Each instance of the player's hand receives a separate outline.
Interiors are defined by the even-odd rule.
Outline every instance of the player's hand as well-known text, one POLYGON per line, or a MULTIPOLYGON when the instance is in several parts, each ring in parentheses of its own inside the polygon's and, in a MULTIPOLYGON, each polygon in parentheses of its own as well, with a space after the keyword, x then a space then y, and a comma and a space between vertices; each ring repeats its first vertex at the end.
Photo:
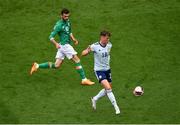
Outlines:
POLYGON ((87 55, 91 52, 90 47, 88 47, 88 48, 82 51, 81 56, 86 56, 87 55))
POLYGON ((58 50, 60 48, 60 44, 58 43, 55 44, 55 45, 58 50))
POLYGON ((74 42, 75 45, 78 45, 79 42, 77 42, 79 41, 75 39, 74 42))
POLYGON ((87 51, 85 49, 83 52, 82 50, 81 56, 86 56, 87 55, 87 51))

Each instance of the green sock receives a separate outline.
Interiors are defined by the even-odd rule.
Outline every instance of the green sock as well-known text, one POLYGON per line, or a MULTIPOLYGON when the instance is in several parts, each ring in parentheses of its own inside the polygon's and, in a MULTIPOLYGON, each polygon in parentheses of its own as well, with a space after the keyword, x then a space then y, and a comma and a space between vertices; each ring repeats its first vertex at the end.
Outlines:
POLYGON ((39 68, 45 69, 48 68, 54 68, 55 69, 56 68, 54 63, 50 62, 45 62, 47 63, 43 63, 39 64, 39 68))
POLYGON ((82 66, 80 62, 75 64, 76 66, 76 70, 79 74, 81 78, 81 79, 85 79, 86 77, 85 78, 85 73, 82 66))

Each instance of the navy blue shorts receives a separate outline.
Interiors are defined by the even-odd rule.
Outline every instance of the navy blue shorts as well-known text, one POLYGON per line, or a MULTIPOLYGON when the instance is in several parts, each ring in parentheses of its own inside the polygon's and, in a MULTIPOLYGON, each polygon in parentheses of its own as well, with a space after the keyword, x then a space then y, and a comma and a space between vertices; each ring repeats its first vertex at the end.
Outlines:
POLYGON ((95 71, 95 74, 99 82, 100 84, 101 82, 101 81, 106 79, 110 84, 112 82, 111 75, 111 70, 110 69, 106 71, 95 71))

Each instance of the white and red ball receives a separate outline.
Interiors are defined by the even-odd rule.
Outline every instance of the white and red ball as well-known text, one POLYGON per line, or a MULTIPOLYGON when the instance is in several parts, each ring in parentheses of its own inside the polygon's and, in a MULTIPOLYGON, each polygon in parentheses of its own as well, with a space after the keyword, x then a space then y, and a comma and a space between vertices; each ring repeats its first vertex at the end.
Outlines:
POLYGON ((142 96, 144 92, 144 91, 143 87, 139 86, 136 86, 133 91, 133 94, 136 96, 142 96))

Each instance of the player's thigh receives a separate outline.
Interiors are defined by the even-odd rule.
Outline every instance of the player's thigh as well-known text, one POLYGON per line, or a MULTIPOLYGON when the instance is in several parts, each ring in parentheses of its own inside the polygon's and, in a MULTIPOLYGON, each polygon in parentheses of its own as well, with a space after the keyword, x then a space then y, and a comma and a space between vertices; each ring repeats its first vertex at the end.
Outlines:
POLYGON ((105 72, 103 71, 95 71, 96 78, 97 78, 100 84, 102 80, 107 79, 106 76, 105 72))
MULTIPOLYGON (((55 56, 56 59, 64 60, 65 56, 65 54, 63 52, 63 48, 62 48, 58 49, 58 50, 56 54, 56 58, 55 56)), ((61 61, 56 60, 59 62, 61 61)))
POLYGON ((112 83, 111 70, 108 70, 105 72, 107 80, 109 83, 112 83))
POLYGON ((106 80, 108 79, 105 79, 101 81, 102 86, 107 90, 109 89, 113 89, 111 87, 111 84, 106 80))
POLYGON ((65 45, 63 52, 68 59, 71 59, 76 62, 79 62, 79 58, 77 57, 77 53, 71 45, 67 44, 68 45, 65 45))
POLYGON ((59 58, 56 58, 55 65, 55 67, 60 67, 63 62, 63 60, 59 58))

